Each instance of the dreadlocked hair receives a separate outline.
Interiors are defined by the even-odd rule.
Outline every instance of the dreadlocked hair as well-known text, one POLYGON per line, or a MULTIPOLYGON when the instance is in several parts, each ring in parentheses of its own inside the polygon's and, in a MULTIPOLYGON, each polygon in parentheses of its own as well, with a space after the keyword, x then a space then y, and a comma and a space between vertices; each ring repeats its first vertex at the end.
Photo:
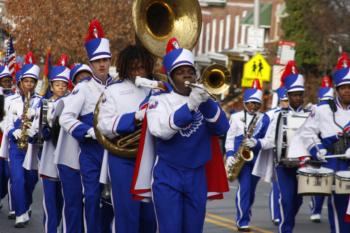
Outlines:
POLYGON ((148 75, 152 75, 155 62, 155 61, 154 57, 143 47, 138 45, 129 45, 120 52, 118 58, 116 62, 116 68, 119 75, 119 79, 123 80, 129 77, 128 76, 128 75, 132 69, 133 62, 137 61, 142 63, 148 75))

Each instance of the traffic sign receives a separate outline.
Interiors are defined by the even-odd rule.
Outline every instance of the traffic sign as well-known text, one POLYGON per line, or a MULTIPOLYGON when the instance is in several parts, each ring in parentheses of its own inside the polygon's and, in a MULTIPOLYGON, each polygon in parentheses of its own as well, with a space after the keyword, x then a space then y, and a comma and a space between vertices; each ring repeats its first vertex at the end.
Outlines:
POLYGON ((243 76, 242 81, 242 87, 251 87, 253 79, 259 79, 261 83, 264 82, 268 82, 270 81, 271 71, 271 67, 262 55, 258 53, 247 62, 244 66, 243 76))

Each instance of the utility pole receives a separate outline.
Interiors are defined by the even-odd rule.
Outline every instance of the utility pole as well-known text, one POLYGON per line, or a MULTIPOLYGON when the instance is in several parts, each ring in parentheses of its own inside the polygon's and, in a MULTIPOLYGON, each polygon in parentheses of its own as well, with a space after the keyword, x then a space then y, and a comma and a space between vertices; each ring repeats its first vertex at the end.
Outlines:
POLYGON ((254 0, 254 25, 255 29, 259 28, 260 24, 260 0, 254 0))

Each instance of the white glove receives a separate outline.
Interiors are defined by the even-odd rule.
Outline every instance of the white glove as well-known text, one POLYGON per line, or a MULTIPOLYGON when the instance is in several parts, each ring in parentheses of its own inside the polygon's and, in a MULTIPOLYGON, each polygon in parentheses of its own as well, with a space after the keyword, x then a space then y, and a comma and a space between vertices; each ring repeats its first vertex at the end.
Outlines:
POLYGON ((21 129, 16 129, 13 133, 13 135, 17 141, 20 137, 21 137, 22 131, 21 129))
POLYGON ((257 144, 257 140, 254 138, 248 138, 243 142, 243 146, 251 148, 254 148, 257 144))
POLYGON ((142 109, 135 112, 135 119, 141 121, 143 120, 145 115, 146 109, 142 109))
POLYGON ((203 102, 207 101, 210 97, 210 96, 204 88, 193 88, 190 94, 189 98, 188 103, 187 103, 190 110, 197 110, 200 104, 203 102))
POLYGON ((32 127, 28 129, 27 132, 29 137, 34 137, 38 132, 38 131, 34 129, 32 127))
POLYGON ((234 156, 230 156, 228 157, 227 157, 226 161, 226 165, 227 169, 229 167, 231 167, 235 164, 236 160, 234 156))
POLYGON ((88 138, 91 138, 96 140, 96 136, 93 128, 91 128, 87 131, 87 135, 84 137, 88 138))
POLYGON ((325 157, 326 159, 327 150, 325 149, 320 149, 317 153, 316 155, 318 160, 325 162, 326 161, 325 157))
POLYGON ((350 159, 350 148, 348 148, 345 153, 345 158, 350 159))
POLYGON ((149 80, 149 79, 138 76, 135 79, 135 85, 138 87, 142 87, 157 88, 158 86, 158 81, 153 80, 149 80))

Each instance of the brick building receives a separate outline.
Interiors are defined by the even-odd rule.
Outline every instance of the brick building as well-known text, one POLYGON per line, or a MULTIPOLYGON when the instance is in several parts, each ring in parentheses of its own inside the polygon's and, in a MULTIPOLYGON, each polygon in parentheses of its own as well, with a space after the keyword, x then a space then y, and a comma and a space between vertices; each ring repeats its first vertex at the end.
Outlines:
POLYGON ((267 55, 266 58, 270 61, 274 60, 267 52, 267 48, 272 44, 277 43, 280 38, 281 32, 280 25, 281 17, 283 17, 285 5, 283 0, 260 0, 260 19, 259 34, 254 37, 253 13, 254 9, 254 0, 199 0, 202 11, 202 29, 200 37, 194 50, 196 57, 196 61, 199 67, 202 68, 212 63, 219 63, 228 67, 232 73, 232 85, 239 87, 242 76, 244 63, 249 60, 251 56, 258 52, 267 55))

